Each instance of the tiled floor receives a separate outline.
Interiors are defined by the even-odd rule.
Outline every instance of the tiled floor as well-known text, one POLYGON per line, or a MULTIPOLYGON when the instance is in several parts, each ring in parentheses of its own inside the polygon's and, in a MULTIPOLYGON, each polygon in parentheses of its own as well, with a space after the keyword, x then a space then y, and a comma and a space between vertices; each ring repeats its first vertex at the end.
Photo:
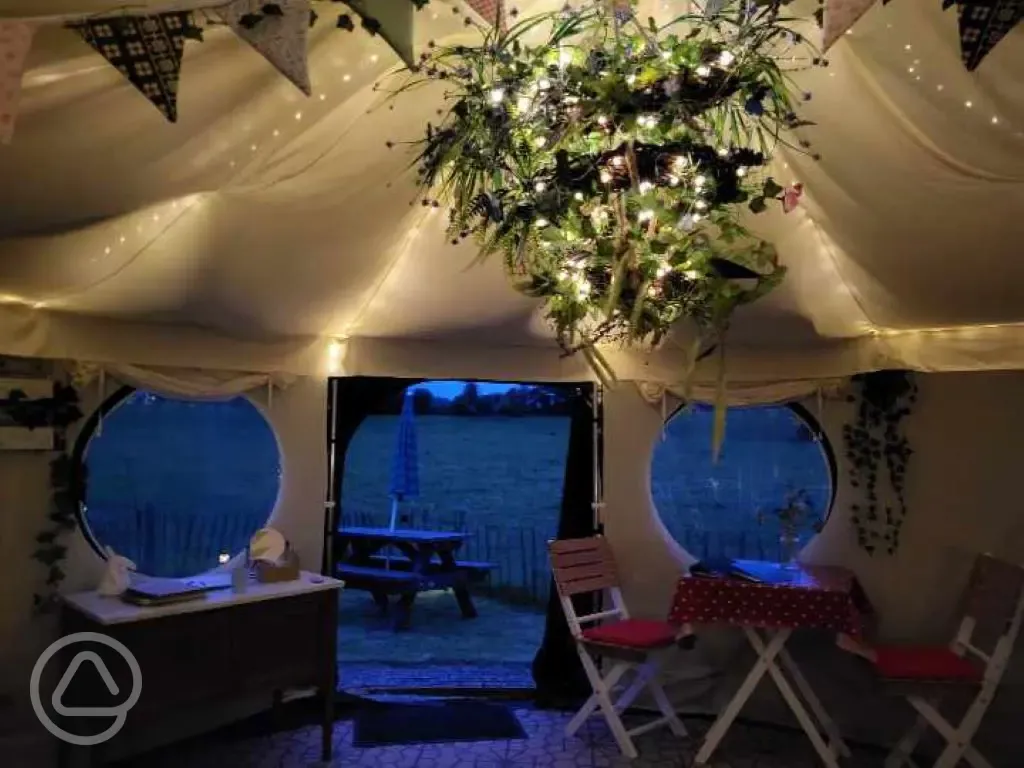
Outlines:
MULTIPOLYGON (((345 721, 335 724, 335 758, 329 763, 320 762, 320 732, 318 727, 304 727, 297 730, 241 740, 219 742, 206 740, 138 759, 129 768, 309 768, 327 766, 334 768, 621 768, 684 768, 691 766, 700 739, 708 725, 706 721, 686 721, 692 738, 675 738, 666 728, 652 731, 635 740, 642 757, 635 761, 623 759, 603 722, 593 718, 576 737, 567 738, 563 731, 570 714, 539 711, 529 708, 514 709, 527 734, 527 739, 454 744, 418 745, 361 749, 352 746, 353 722, 345 721)), ((821 764, 802 733, 736 723, 711 761, 712 768, 818 768, 821 764)), ((846 768, 876 768, 882 764, 880 754, 854 749, 854 757, 845 763, 846 768)))

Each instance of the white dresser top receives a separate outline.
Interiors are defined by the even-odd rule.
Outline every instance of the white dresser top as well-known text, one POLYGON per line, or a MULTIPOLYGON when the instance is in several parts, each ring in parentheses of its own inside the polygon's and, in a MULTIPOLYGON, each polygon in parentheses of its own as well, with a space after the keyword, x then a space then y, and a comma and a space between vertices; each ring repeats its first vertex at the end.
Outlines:
POLYGON ((297 580, 272 583, 260 583, 250 579, 245 591, 237 592, 230 588, 208 591, 199 598, 156 606, 139 606, 124 602, 117 597, 104 597, 93 591, 82 592, 63 596, 63 601, 70 607, 105 625, 120 624, 229 607, 242 604, 302 595, 321 591, 341 589, 344 585, 342 581, 304 571, 297 580))

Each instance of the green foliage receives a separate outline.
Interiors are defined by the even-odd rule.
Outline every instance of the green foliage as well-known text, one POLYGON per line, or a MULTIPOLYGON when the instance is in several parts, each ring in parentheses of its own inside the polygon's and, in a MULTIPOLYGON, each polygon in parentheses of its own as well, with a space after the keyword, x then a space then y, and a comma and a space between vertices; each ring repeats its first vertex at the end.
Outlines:
POLYGON ((524 18, 507 30, 487 28, 480 44, 433 47, 398 94, 431 81, 444 82, 446 103, 440 125, 428 124, 416 162, 428 205, 448 204, 452 242, 472 236, 481 243, 481 258, 500 253, 517 289, 542 300, 565 353, 583 350, 599 370, 602 366, 594 346, 607 340, 656 346, 678 320, 689 318, 704 337, 722 335, 734 310, 770 292, 785 275, 772 245, 753 236, 740 221, 746 211, 761 212, 784 194, 781 186, 762 172, 776 147, 802 125, 782 62, 794 59, 793 47, 805 44, 780 15, 781 2, 730 3, 716 16, 684 15, 661 27, 642 24, 630 14, 595 6, 524 18), (543 41, 535 45, 527 42, 546 30, 543 41))
POLYGON ((62 566, 68 550, 60 541, 64 534, 75 529, 77 525, 73 462, 66 452, 66 432, 68 427, 82 417, 75 387, 54 383, 53 397, 31 400, 20 390, 11 391, 2 405, 7 416, 18 425, 30 429, 48 427, 54 430, 56 453, 50 463, 50 508, 47 525, 35 538, 37 546, 30 557, 46 567, 45 589, 34 595, 34 608, 37 613, 47 613, 55 607, 58 590, 66 574, 62 566))
POLYGON ((913 452, 903 431, 903 421, 910 415, 917 398, 918 387, 910 371, 888 370, 854 376, 853 383, 857 392, 848 399, 858 405, 853 423, 844 426, 843 435, 846 457, 849 463, 851 485, 862 496, 858 503, 852 505, 852 519, 859 545, 871 555, 883 548, 890 556, 899 549, 901 531, 907 513, 905 483, 908 461, 913 452), (892 495, 892 502, 880 499, 879 482, 884 470, 892 495))
POLYGON ((9 392, 6 400, 0 400, 4 414, 18 425, 31 430, 44 427, 63 428, 81 418, 82 414, 78 407, 78 396, 73 387, 55 383, 51 398, 29 399, 23 391, 16 389, 9 392))

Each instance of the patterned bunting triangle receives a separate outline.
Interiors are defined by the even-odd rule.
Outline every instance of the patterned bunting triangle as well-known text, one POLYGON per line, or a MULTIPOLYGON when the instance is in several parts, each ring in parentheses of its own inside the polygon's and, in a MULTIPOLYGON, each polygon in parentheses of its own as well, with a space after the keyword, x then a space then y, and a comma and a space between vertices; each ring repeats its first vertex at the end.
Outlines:
POLYGON ((414 49, 413 31, 415 6, 410 0, 345 0, 347 5, 362 18, 364 28, 372 34, 379 34, 396 53, 407 66, 412 67, 416 65, 414 49))
POLYGON ((496 19, 498 20, 500 29, 505 29, 506 23, 504 4, 503 0, 467 0, 467 5, 483 18, 487 22, 493 26, 496 19))
POLYGON ((364 28, 372 34, 379 34, 398 55, 407 66, 412 67, 416 65, 414 49, 413 31, 415 6, 410 0, 346 0, 346 4, 362 18, 364 28))
POLYGON ((826 0, 824 11, 822 52, 826 51, 869 10, 876 0, 826 0))
POLYGON ((237 35, 247 42, 281 73, 308 96, 311 92, 307 55, 307 36, 311 15, 309 0, 277 0, 269 4, 265 0, 237 0, 214 11, 232 28, 237 35), (267 13, 268 8, 276 9, 275 13, 267 13))
POLYGON ((984 58, 1024 17, 1024 0, 957 0, 961 46, 961 57, 968 71, 974 71, 984 58))
POLYGON ((177 95, 184 44, 184 31, 192 26, 187 12, 169 12, 152 16, 125 16, 97 19, 67 25, 115 67, 172 122, 177 121, 177 95))
POLYGON ((20 22, 7 22, 0 20, 0 144, 7 144, 11 141, 20 98, 21 82, 26 59, 32 44, 35 28, 20 22))

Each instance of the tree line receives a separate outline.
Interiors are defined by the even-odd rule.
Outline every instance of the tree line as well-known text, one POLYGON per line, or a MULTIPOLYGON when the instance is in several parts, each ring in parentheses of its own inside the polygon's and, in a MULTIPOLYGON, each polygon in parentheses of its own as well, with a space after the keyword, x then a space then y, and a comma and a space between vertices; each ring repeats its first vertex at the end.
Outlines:
MULTIPOLYGON (((410 388, 414 411, 418 415, 527 417, 532 416, 566 416, 570 415, 571 388, 545 385, 518 385, 499 393, 483 393, 476 382, 466 382, 461 393, 450 399, 437 396, 428 389, 414 386, 410 388)), ((407 390, 384 399, 373 412, 379 415, 392 415, 400 413, 407 390)))

